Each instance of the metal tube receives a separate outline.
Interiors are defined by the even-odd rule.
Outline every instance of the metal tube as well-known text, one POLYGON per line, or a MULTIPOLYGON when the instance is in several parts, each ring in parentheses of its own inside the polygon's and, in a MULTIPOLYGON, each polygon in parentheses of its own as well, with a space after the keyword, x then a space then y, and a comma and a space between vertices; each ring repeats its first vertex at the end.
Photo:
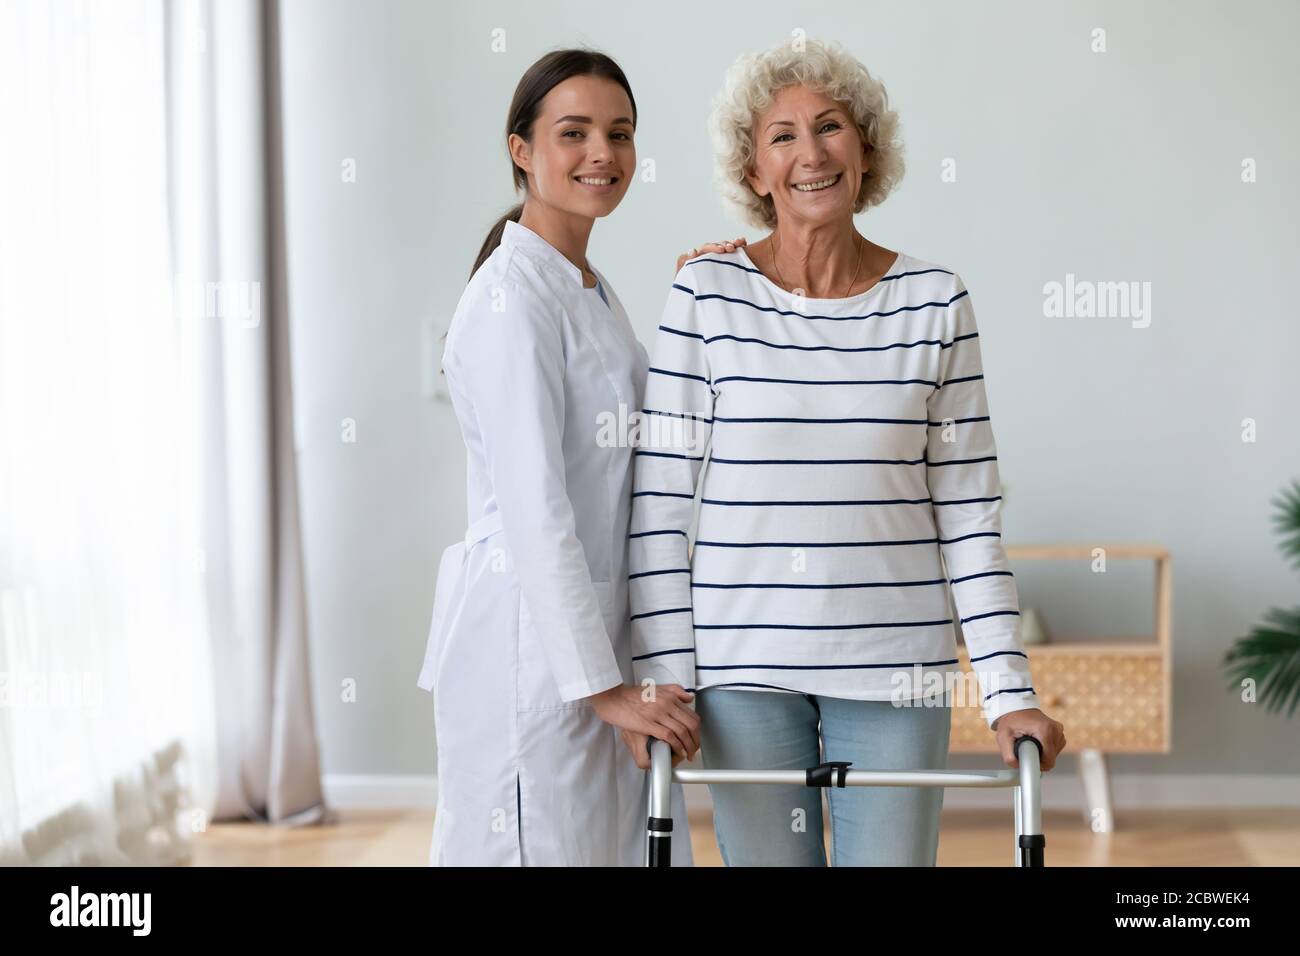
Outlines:
POLYGON ((672 751, 667 742, 651 738, 650 744, 651 771, 650 776, 649 817, 647 823, 647 838, 646 865, 650 867, 667 867, 671 865, 671 828, 672 824, 671 787, 673 778, 672 751))
MULTIPOLYGON (((1013 771, 850 771, 845 776, 846 786, 940 787, 979 788, 1007 788, 1016 786, 1021 778, 1013 771)), ((802 786, 806 784, 806 771, 710 770, 676 769, 671 778, 685 784, 703 783, 710 784, 744 783, 751 784, 794 784, 802 786)))
POLYGON ((672 755, 670 746, 667 742, 651 738, 650 743, 651 767, 650 816, 661 818, 671 817, 671 785, 674 774, 671 761, 672 755))
POLYGON ((1020 837, 1022 833, 1021 796, 1021 790, 1018 784, 1012 791, 1013 800, 1015 841, 1013 846, 1014 852, 1014 858, 1013 865, 1019 868, 1022 864, 1022 857, 1020 847, 1020 837))
POLYGON ((1019 818, 1021 833, 1030 835, 1041 834, 1041 786, 1039 752, 1036 746, 1021 746, 1018 753, 1019 769, 1019 784, 1018 788, 1020 796, 1019 818))
POLYGON ((1017 807, 1017 846, 1020 857, 1020 865, 1026 867, 1044 867, 1045 840, 1041 827, 1041 776, 1039 743, 1032 738, 1020 738, 1014 745, 1018 761, 1020 781, 1016 791, 1018 796, 1017 807))

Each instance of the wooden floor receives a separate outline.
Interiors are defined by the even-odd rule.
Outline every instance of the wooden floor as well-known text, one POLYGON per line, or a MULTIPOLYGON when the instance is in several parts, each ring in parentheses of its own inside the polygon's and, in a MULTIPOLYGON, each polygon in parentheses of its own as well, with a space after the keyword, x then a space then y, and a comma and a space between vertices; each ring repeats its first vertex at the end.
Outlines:
MULTIPOLYGON (((1300 866, 1300 808, 1251 808, 1227 810, 1130 811, 1117 816, 1117 832, 1107 835, 1092 834, 1084 826, 1081 814, 1062 811, 1042 812, 1048 865, 1114 867, 1137 866, 1300 866)), ((292 828, 243 823, 214 824, 197 836, 193 866, 425 866, 433 823, 430 810, 332 811, 335 821, 322 825, 292 828)), ((944 810, 938 861, 939 866, 1010 866, 1012 862, 1012 824, 1005 812, 978 810, 944 810)), ((692 841, 696 866, 722 866, 708 811, 692 817, 692 841)))

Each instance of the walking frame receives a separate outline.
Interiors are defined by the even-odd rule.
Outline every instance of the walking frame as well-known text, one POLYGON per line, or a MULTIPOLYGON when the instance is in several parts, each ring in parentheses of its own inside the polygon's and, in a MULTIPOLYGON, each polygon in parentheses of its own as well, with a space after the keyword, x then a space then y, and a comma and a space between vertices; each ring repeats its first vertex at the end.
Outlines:
POLYGON ((991 788, 1012 788, 1016 838, 1013 866, 1043 868, 1045 840, 1041 827, 1041 794, 1040 765, 1043 746, 1032 736, 1021 736, 1012 744, 1020 768, 997 771, 875 771, 849 770, 850 762, 829 762, 804 770, 720 770, 674 769, 670 744, 655 738, 650 741, 651 768, 646 863, 647 867, 670 867, 672 833, 671 784, 801 784, 811 787, 881 786, 991 788), (1021 746, 1032 741, 1033 747, 1021 746))

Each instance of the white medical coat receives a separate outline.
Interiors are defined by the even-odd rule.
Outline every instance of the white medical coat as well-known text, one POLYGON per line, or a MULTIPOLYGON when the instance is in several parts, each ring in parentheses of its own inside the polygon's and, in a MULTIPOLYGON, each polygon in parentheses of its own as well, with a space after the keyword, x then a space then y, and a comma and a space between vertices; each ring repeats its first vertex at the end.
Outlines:
MULTIPOLYGON (((602 721, 584 698, 621 683, 632 683, 627 572, 633 450, 628 428, 640 411, 649 360, 611 287, 596 269, 609 305, 595 288, 584 288, 581 272, 539 234, 507 221, 502 242, 468 282, 450 326, 442 362, 467 451, 469 533, 443 554, 421 686, 434 691, 438 790, 431 865, 643 865, 648 805, 648 774, 637 768, 617 729, 602 721)), ((673 784, 673 865, 693 865, 680 784, 673 784)))

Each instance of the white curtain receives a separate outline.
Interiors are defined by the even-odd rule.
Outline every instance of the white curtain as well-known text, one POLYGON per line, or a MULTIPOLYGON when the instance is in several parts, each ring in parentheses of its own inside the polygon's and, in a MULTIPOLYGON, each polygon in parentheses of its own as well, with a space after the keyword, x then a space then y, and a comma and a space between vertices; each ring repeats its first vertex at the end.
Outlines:
POLYGON ((182 319, 172 281, 169 251, 163 8, 159 0, 99 2, 0 0, 0 251, 0 861, 44 864, 167 863, 185 860, 214 788, 213 710, 204 595, 205 559, 199 534, 196 328, 182 319))
POLYGON ((311 690, 293 423, 288 308, 286 297, 278 48, 278 4, 271 0, 167 0, 166 10, 170 199, 176 279, 186 323, 198 330, 203 528, 215 689, 218 779, 213 806, 214 819, 241 818, 281 823, 315 823, 329 819, 323 801, 311 690))
POLYGON ((293 428, 280 183, 277 5, 250 0, 0 0, 0 288, 0 864, 165 864, 192 858, 192 834, 222 817, 309 824, 330 818, 323 804, 310 684, 293 428))

